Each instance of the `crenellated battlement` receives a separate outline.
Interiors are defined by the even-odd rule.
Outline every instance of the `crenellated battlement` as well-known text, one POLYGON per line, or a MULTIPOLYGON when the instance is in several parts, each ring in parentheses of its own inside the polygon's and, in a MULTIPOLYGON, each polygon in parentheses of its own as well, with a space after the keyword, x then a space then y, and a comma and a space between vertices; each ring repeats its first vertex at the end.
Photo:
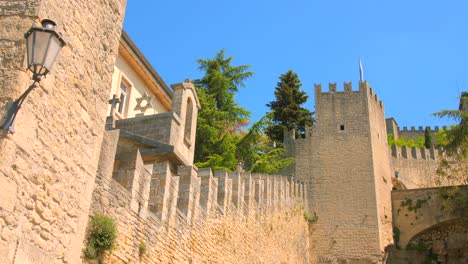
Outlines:
MULTIPOLYGON (((124 142, 118 142, 118 137, 119 132, 114 130, 108 133, 107 139, 116 151, 116 164, 112 173, 108 170, 100 173, 102 179, 110 182, 109 184, 118 184, 122 190, 128 198, 130 208, 137 213, 147 210, 160 218, 163 223, 170 221, 172 212, 178 211, 183 213, 189 224, 196 215, 200 213, 206 217, 218 213, 222 215, 242 212, 246 215, 261 211, 277 209, 283 205, 298 199, 302 201, 305 199, 305 188, 304 183, 289 176, 260 174, 244 172, 235 172, 217 171, 213 173, 209 168, 199 169, 193 166, 178 166, 175 173, 168 162, 158 162, 152 165, 152 171, 148 171, 147 167, 143 163, 145 152, 132 144, 124 142), (171 205, 176 207, 171 209, 171 205)), ((109 196, 116 195, 110 190, 109 196)))
POLYGON ((424 133, 426 128, 429 128, 430 132, 437 132, 442 129, 442 130, 446 130, 447 128, 447 126, 442 126, 440 129, 439 126, 437 126, 432 127, 428 126, 422 127, 424 126, 419 126, 416 128, 415 126, 411 126, 409 129, 407 126, 403 126, 402 129, 397 130, 400 132, 415 132, 424 133))
POLYGON ((361 93, 365 94, 374 101, 381 107, 379 108, 383 108, 383 104, 382 102, 375 93, 367 81, 363 81, 365 82, 359 82, 359 89, 357 90, 353 90, 352 83, 353 82, 344 82, 343 85, 343 90, 338 90, 337 88, 337 84, 336 82, 328 84, 328 91, 323 91, 322 88, 322 84, 314 84, 314 89, 316 96, 320 95, 333 94, 340 94, 357 93, 361 93))
POLYGON ((402 147, 394 145, 389 150, 392 157, 397 159, 418 160, 433 160, 438 161, 439 157, 442 153, 442 149, 440 148, 432 148, 428 149, 424 148, 411 147, 402 146, 402 147))
MULTIPOLYGON (((239 167, 237 172, 213 171, 208 168, 199 169, 194 166, 179 165, 161 158, 151 159, 152 155, 143 144, 135 144, 135 138, 122 137, 126 134, 118 130, 112 130, 105 133, 97 176, 90 216, 96 213, 110 214, 118 223, 127 252, 120 249, 112 252, 112 256, 124 262, 136 262, 138 258, 138 249, 142 240, 146 241, 152 257, 157 257, 154 262, 150 261, 144 263, 165 263, 170 261, 185 262, 194 257, 194 251, 184 250, 176 257, 171 251, 174 243, 192 245, 194 240, 201 240, 201 244, 222 242, 229 236, 237 235, 238 230, 245 230, 248 225, 269 226, 265 238, 271 232, 270 223, 282 215, 282 221, 288 224, 293 221, 302 228, 298 235, 301 240, 308 223, 303 218, 306 193, 305 183, 290 176, 261 174, 245 172, 239 167), (202 234, 211 234, 206 237, 200 238, 202 234), (213 242, 213 237, 222 239, 213 242)), ((215 254, 202 248, 199 253, 202 257, 197 263, 215 254)), ((263 228, 256 229, 253 241, 256 242, 263 234, 263 228)), ((239 231, 239 237, 245 240, 245 235, 239 231)), ((280 232, 282 228, 274 228, 280 232)), ((238 255, 234 251, 233 258, 238 255)))

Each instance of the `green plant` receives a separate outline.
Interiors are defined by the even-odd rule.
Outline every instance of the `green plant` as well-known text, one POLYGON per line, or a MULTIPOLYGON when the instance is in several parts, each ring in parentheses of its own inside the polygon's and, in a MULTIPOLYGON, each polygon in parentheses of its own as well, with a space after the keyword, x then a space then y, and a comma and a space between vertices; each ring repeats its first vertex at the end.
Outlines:
POLYGON ((414 143, 416 142, 412 139, 409 140, 403 137, 399 138, 400 139, 395 139, 393 134, 389 133, 387 136, 388 143, 390 147, 394 145, 400 146, 401 147, 405 146, 406 147, 412 148, 415 147, 420 148, 424 148, 424 139, 423 137, 419 137, 416 143, 414 143))
POLYGON ((142 239, 141 241, 140 239, 139 248, 139 255, 140 257, 144 255, 145 253, 146 255, 147 250, 147 246, 146 241, 142 239))
POLYGON ((408 244, 406 248, 408 250, 416 250, 421 253, 426 252, 428 252, 431 247, 430 245, 421 240, 419 240, 416 242, 413 241, 409 243, 408 244))
POLYGON ((105 252, 112 249, 114 247, 117 236, 117 227, 115 221, 109 216, 102 214, 97 214, 92 216, 90 220, 88 234, 88 242, 86 247, 83 252, 86 259, 97 259, 98 263, 102 263, 102 259, 105 252))
POLYGON ((418 199, 417 198, 416 203, 413 207, 413 200, 409 198, 405 198, 405 200, 401 202, 401 204, 400 205, 408 208, 408 211, 413 211, 416 213, 418 209, 420 209, 421 208, 423 204, 427 203, 428 199, 418 199))
POLYGON ((310 223, 313 223, 317 221, 318 220, 318 216, 314 213, 313 215, 306 211, 304 211, 304 219, 310 223))
POLYGON ((418 137, 416 144, 415 142, 416 147, 421 148, 425 148, 425 141, 424 137, 420 136, 421 137, 418 137))
POLYGON ((400 237, 400 231, 398 227, 394 226, 393 229, 393 234, 394 242, 396 246, 397 249, 400 249, 399 243, 400 237))
POLYGON ((430 128, 428 127, 425 128, 424 137, 424 145, 426 149, 430 149, 429 148, 433 147, 432 140, 432 134, 431 136, 430 128))
POLYGON ((438 194, 442 204, 442 209, 448 212, 453 214, 467 212, 468 208, 468 189, 458 186, 452 186, 439 189, 438 194))

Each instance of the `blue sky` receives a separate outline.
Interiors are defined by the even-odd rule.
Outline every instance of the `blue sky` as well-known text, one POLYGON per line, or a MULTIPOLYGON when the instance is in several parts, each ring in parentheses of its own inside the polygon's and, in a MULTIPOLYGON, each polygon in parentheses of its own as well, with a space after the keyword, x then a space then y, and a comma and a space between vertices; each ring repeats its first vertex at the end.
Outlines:
POLYGON ((329 82, 337 82, 341 90, 344 81, 352 81, 355 90, 359 79, 358 59, 362 59, 365 77, 385 104, 386 116, 395 118, 400 126, 448 125, 451 121, 435 119, 430 114, 439 110, 457 108, 460 91, 468 91, 468 0, 449 1, 422 0, 406 1, 396 0, 392 1, 360 0, 349 1, 325 0, 320 1, 306 0, 241 0, 233 1, 211 0, 172 0, 168 1, 128 1, 124 24, 124 28, 162 77, 169 84, 181 82, 186 78, 197 79, 203 75, 197 69, 196 59, 201 58, 212 58, 220 49, 226 49, 226 54, 234 57, 233 65, 250 64, 255 76, 246 82, 247 88, 241 90, 237 97, 241 105, 252 112, 252 120, 256 121, 269 109, 264 105, 274 99, 274 91, 279 75, 291 69, 297 72, 309 97, 306 107, 314 111, 313 83, 321 83, 326 87, 329 82))

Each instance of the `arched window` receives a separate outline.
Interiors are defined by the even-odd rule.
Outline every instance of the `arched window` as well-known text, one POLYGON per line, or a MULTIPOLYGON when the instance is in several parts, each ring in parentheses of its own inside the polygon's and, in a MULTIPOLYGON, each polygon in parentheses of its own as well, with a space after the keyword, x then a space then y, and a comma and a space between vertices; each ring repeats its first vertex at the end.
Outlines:
POLYGON ((184 138, 187 143, 190 143, 191 141, 192 124, 193 108, 193 103, 190 97, 187 100, 186 112, 185 119, 185 123, 184 138))

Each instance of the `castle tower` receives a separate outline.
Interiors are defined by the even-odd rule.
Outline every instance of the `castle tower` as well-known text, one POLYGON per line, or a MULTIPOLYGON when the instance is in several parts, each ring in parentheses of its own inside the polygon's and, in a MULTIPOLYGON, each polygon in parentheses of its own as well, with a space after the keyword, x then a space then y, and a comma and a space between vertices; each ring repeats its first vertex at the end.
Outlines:
POLYGON ((296 156, 296 177, 307 182, 308 208, 309 212, 318 216, 318 221, 310 225, 311 259, 318 263, 332 261, 350 261, 357 260, 371 263, 380 262, 386 246, 392 243, 391 210, 391 202, 390 197, 391 187, 390 167, 383 105, 366 82, 360 82, 358 91, 353 91, 350 83, 345 83, 344 91, 336 91, 336 84, 330 84, 328 92, 321 92, 321 85, 315 85, 316 125, 306 133, 306 138, 295 140, 296 156))

